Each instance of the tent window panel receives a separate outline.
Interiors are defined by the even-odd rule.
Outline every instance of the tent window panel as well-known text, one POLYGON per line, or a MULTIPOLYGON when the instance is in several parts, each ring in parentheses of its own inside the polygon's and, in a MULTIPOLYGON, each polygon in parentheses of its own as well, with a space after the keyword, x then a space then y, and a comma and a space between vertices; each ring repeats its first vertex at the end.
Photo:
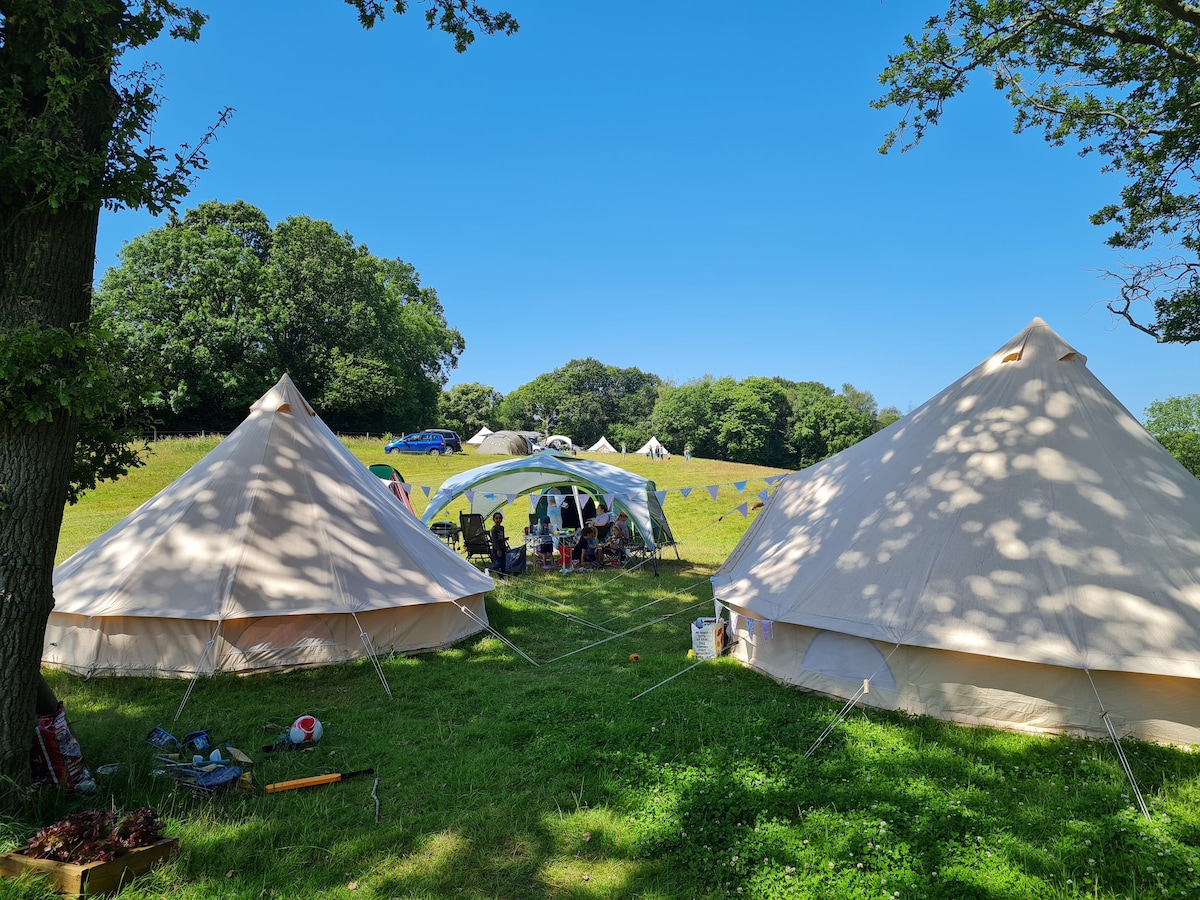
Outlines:
POLYGON ((801 665, 806 670, 859 682, 870 678, 872 686, 883 689, 896 690, 895 678, 883 655, 873 643, 863 638, 834 632, 822 631, 815 636, 806 651, 801 665))

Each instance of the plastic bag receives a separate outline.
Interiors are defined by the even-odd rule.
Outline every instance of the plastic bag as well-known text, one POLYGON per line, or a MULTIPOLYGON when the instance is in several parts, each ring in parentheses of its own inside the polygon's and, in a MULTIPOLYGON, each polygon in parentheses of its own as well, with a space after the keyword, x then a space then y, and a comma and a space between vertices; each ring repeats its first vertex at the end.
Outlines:
POLYGON ((94 779, 84 763, 82 749, 72 732, 66 718, 64 705, 60 702, 55 714, 38 716, 31 756, 31 770, 34 781, 88 793, 95 792, 97 788, 94 779))

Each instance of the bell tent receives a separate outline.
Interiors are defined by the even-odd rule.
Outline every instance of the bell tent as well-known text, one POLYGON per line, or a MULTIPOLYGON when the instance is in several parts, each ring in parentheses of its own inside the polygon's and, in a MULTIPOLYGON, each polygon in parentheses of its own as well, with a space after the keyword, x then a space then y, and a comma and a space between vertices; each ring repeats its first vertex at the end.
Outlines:
POLYGON ((187 472, 54 570, 55 607, 49 619, 42 662, 78 673, 176 676, 289 669, 345 661, 381 652, 413 652, 445 646, 487 627, 483 595, 494 583, 441 542, 336 438, 286 375, 251 407, 249 418, 187 472))
POLYGON ((669 452, 656 437, 652 437, 635 452, 641 455, 658 456, 670 456, 669 452))
POLYGON ((545 451, 527 457, 501 461, 469 470, 446 480, 431 498, 422 518, 427 525, 457 497, 468 494, 472 512, 482 514, 485 519, 512 499, 522 495, 537 493, 552 487, 574 486, 594 496, 610 501, 610 511, 626 511, 646 547, 651 549, 674 541, 654 483, 621 468, 552 451, 545 451))
POLYGON ((617 453, 616 449, 603 435, 596 443, 589 447, 587 452, 596 453, 617 453))
POLYGON ((484 439, 493 433, 493 431, 484 425, 470 438, 464 442, 469 445, 478 446, 483 443, 484 439))
POLYGON ((1200 483, 1158 444, 1087 368, 1085 359, 1038 318, 967 375, 894 424, 833 457, 781 480, 768 504, 712 579, 716 599, 731 612, 738 658, 781 681, 874 706, 1017 730, 1135 737, 1184 745, 1200 740, 1200 483))

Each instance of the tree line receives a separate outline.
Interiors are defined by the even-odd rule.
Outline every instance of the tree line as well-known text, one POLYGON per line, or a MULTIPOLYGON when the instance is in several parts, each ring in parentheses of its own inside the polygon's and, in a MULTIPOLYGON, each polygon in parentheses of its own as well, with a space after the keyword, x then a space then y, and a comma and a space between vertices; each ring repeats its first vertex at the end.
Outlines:
POLYGON ((798 470, 821 460, 895 422, 902 414, 893 407, 880 409, 872 394, 845 383, 840 392, 818 382, 797 382, 778 377, 714 378, 710 376, 678 385, 636 368, 617 368, 591 358, 573 361, 504 395, 480 383, 457 385, 443 393, 439 421, 468 437, 482 427, 563 433, 585 448, 603 436, 616 446, 640 447, 652 434, 677 453, 689 445, 696 456, 798 470))
POLYGON ((639 368, 617 368, 591 358, 571 361, 504 395, 481 383, 443 388, 466 345, 461 333, 449 325, 435 289, 421 285, 417 271, 401 259, 380 259, 328 222, 295 215, 272 226, 263 212, 249 203, 209 201, 132 240, 120 251, 120 264, 105 273, 96 290, 93 329, 109 338, 107 355, 127 395, 124 417, 165 431, 230 430, 243 420, 250 405, 285 372, 299 384, 330 427, 340 431, 405 432, 437 424, 469 435, 482 426, 567 434, 585 447, 604 435, 616 445, 639 446, 653 434, 681 450, 689 444, 697 456, 788 468, 811 465, 900 418, 898 409, 879 410, 873 396, 848 384, 839 392, 823 384, 778 378, 705 378, 678 386, 639 368))

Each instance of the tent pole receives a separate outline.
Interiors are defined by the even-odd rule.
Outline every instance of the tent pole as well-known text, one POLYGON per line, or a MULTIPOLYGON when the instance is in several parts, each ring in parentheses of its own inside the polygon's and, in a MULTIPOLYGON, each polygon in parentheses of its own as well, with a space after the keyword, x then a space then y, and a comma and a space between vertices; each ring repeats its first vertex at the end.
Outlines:
POLYGON ((1084 671, 1087 676, 1100 707, 1100 717, 1113 744, 1119 761, 1127 777, 1138 805, 1139 809, 1147 821, 1151 821, 1151 816, 1142 794, 1134 776, 1131 765, 1124 751, 1109 714, 1099 694, 1089 669, 1085 668, 1084 671))
POLYGON ((359 636, 366 650, 368 656, 383 686, 385 692, 389 699, 393 699, 393 695, 378 657, 355 612, 352 611, 351 614, 354 621, 359 630, 359 636))
POLYGON ((219 634, 221 624, 221 620, 218 620, 212 636, 206 644, 202 656, 195 669, 192 679, 191 679, 180 704, 174 717, 174 721, 178 721, 200 676, 201 670, 219 634))

